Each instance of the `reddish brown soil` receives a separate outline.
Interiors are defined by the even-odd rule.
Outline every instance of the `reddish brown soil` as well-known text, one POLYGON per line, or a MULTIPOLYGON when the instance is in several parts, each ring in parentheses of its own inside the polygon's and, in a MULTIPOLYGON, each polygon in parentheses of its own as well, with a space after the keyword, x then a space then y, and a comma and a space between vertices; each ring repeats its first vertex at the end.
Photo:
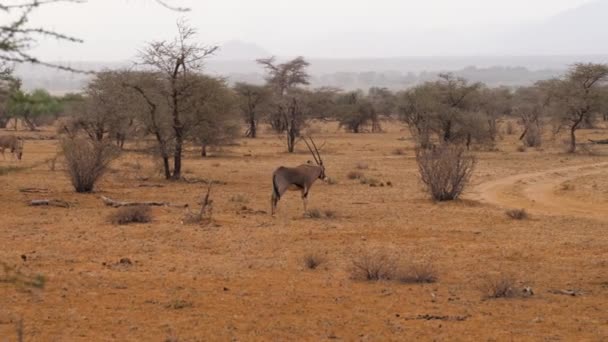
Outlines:
MULTIPOLYGON (((201 160, 193 148, 185 160, 186 177, 226 181, 211 191, 214 202, 213 223, 204 227, 180 223, 185 209, 166 207, 154 208, 152 223, 122 226, 112 225, 107 218, 115 209, 103 205, 100 195, 122 200, 158 200, 197 205, 205 185, 162 181, 150 157, 131 151, 117 160, 93 194, 75 194, 59 161, 54 172, 45 161, 56 156, 57 140, 28 140, 23 162, 0 161, 0 168, 18 165, 32 167, 0 175, 0 260, 17 267, 24 273, 45 275, 47 282, 44 289, 26 289, 0 283, 0 341, 16 341, 16 321, 23 319, 25 341, 162 341, 172 337, 180 341, 243 340, 361 340, 368 341, 405 340, 574 340, 599 341, 608 339, 608 212, 606 208, 607 157, 563 154, 555 142, 543 151, 516 152, 516 136, 505 136, 496 152, 476 152, 479 162, 470 188, 463 200, 437 204, 430 201, 419 183, 411 142, 398 139, 409 134, 396 124, 383 134, 347 134, 325 125, 316 136, 318 141, 327 141, 323 152, 328 175, 339 182, 333 185, 317 182, 311 192, 309 207, 335 211, 337 218, 303 219, 299 193, 290 193, 281 200, 276 218, 259 211, 269 211, 270 175, 278 165, 296 165, 310 158, 303 144, 295 154, 284 153, 283 141, 269 134, 254 140, 244 139, 209 158, 201 160), (367 251, 380 249, 400 256, 402 260, 422 260, 434 263, 440 280, 433 284, 403 284, 389 281, 369 282, 351 279, 353 259, 367 251), (514 277, 516 291, 531 286, 534 296, 485 300, 483 289, 487 279, 502 274, 514 277), (362 161, 369 166, 360 172, 392 186, 372 187, 346 177, 362 161), (72 208, 28 207, 25 201, 44 197, 60 199, 74 203, 72 208), (325 261, 317 270, 307 270, 302 259, 309 253, 323 254, 325 261), (504 213, 507 208, 526 208, 531 218, 522 221, 510 220, 504 213), (21 193, 20 187, 48 188, 48 194, 21 193), (562 290, 577 290, 577 297, 555 293, 562 290), (120 264, 121 258, 129 258, 133 264, 120 264), (563 183, 571 183, 575 186, 564 191, 563 183), (402 147, 404 155, 393 153, 402 147)), ((595 136, 596 132, 582 132, 580 136, 595 136)))

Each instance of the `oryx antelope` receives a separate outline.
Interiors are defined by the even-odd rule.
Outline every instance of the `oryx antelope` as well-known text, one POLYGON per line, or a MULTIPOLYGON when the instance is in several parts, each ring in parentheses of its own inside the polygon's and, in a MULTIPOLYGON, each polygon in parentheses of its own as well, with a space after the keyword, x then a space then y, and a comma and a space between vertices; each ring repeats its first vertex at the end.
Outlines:
POLYGON ((8 149, 10 150, 11 154, 19 160, 21 160, 23 153, 23 140, 18 137, 10 135, 6 135, 4 136, 0 136, 0 152, 5 160, 5 150, 8 149))
POLYGON ((316 165, 308 164, 303 164, 296 167, 280 167, 275 170, 272 177, 273 189, 271 200, 271 212, 274 216, 278 202, 283 194, 288 190, 297 190, 301 191, 304 209, 305 214, 307 211, 307 206, 308 194, 314 182, 318 179, 326 180, 325 169, 318 149, 313 139, 309 138, 314 147, 314 151, 304 137, 303 139, 315 160, 316 165))

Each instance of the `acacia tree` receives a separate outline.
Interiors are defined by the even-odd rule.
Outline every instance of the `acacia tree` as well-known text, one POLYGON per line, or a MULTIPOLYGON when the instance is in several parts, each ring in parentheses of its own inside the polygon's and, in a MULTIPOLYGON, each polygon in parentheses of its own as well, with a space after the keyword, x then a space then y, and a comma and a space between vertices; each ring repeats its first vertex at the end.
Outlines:
POLYGON ((494 145, 498 136, 498 122, 500 118, 511 114, 512 110, 512 95, 511 90, 505 87, 493 88, 481 87, 477 93, 478 97, 476 101, 477 111, 477 115, 472 115, 472 120, 468 120, 471 124, 468 126, 469 130, 467 137, 468 144, 470 144, 470 140, 475 138, 479 141, 485 141, 492 145, 494 145), (482 126, 480 130, 475 126, 482 126), (477 119, 475 116, 481 116, 477 119))
POLYGON ((553 82, 547 91, 551 93, 551 109, 555 116, 559 128, 563 127, 568 129, 570 138, 569 151, 572 153, 576 151, 576 132, 584 121, 592 122, 596 115, 601 111, 602 105, 602 84, 608 80, 608 65, 604 64, 580 63, 573 66, 564 78, 553 82))
MULTIPOLYGON (((164 156, 165 173, 166 177, 174 180, 181 179, 182 158, 184 143, 188 127, 184 124, 184 116, 193 110, 192 105, 192 100, 199 79, 195 76, 202 71, 204 59, 211 55, 217 50, 217 46, 204 46, 192 41, 197 32, 181 20, 178 24, 178 37, 171 41, 164 41, 152 42, 141 52, 139 60, 141 64, 154 70, 154 75, 148 80, 157 83, 158 89, 153 96, 146 93, 146 88, 142 87, 132 86, 141 97, 142 95, 149 108, 153 103, 156 111, 161 108, 159 104, 155 102, 154 98, 162 97, 171 120, 171 138, 163 138, 162 146, 167 146, 170 140, 172 146, 173 169, 172 173, 167 166, 168 162, 168 156, 164 156)), ((153 126, 158 126, 157 122, 153 126)))
POLYGON ((380 116, 388 117, 392 114, 396 107, 396 100, 394 94, 390 90, 386 88, 376 87, 371 87, 368 92, 367 99, 370 105, 370 111, 372 127, 371 130, 373 132, 382 132, 382 129, 380 125, 380 116))
POLYGON ((371 102, 367 98, 363 92, 359 91, 352 91, 338 96, 336 109, 338 117, 339 126, 344 128, 353 133, 359 133, 363 131, 364 127, 371 123, 373 128, 374 117, 376 117, 376 112, 371 102))
POLYGON ((301 89, 301 86, 309 84, 309 76, 305 69, 310 65, 303 57, 298 57, 290 61, 278 64, 273 56, 269 58, 256 60, 267 70, 267 83, 273 93, 273 97, 272 101, 273 109, 270 114, 270 123, 277 133, 286 132, 288 152, 290 153, 294 152, 296 140, 306 123, 305 110, 305 100, 307 93, 301 89))
POLYGON ((271 98, 271 90, 266 86, 255 85, 247 83, 239 82, 234 85, 234 90, 237 95, 238 103, 241 114, 247 125, 246 137, 255 138, 257 137, 257 131, 258 123, 264 113, 269 110, 268 106, 271 98))
POLYGON ((125 77, 124 71, 104 71, 96 74, 94 78, 88 83, 81 98, 75 98, 74 101, 66 100, 71 103, 70 107, 71 117, 69 121, 64 127, 64 131, 68 131, 69 135, 74 135, 80 130, 84 131, 90 139, 100 142, 106 139, 114 139, 117 145, 122 148, 129 132, 133 128, 135 121, 130 105, 131 99, 122 87, 125 77))
POLYGON ((425 149, 431 147, 432 124, 431 120, 433 115, 437 111, 439 106, 435 99, 435 91, 431 84, 423 84, 407 91, 403 91, 397 95, 398 101, 398 111, 400 119, 407 124, 411 134, 421 148, 425 149))
POLYGON ((33 131, 37 129, 36 123, 39 118, 45 115, 55 115, 61 111, 61 104, 57 99, 52 96, 45 90, 37 89, 30 93, 19 90, 15 91, 10 97, 8 102, 7 111, 11 113, 15 121, 15 130, 17 126, 16 122, 19 118, 29 129, 33 131))

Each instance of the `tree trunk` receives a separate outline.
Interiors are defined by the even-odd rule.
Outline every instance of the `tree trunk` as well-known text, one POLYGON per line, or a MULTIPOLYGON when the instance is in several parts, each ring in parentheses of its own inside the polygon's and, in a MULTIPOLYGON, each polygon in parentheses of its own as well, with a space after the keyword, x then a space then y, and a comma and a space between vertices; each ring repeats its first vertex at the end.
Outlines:
POLYGON ((201 157, 207 157, 207 144, 202 144, 201 149, 201 157))
POLYGON ((248 137, 252 138, 256 138, 257 136, 257 127, 255 117, 256 116, 252 115, 251 114, 249 124, 249 128, 248 137))
POLYGON ((0 128, 5 129, 7 126, 10 120, 10 118, 1 118, 0 121, 0 128))
POLYGON ((576 150, 576 136, 575 134, 576 128, 578 125, 578 123, 571 127, 570 134, 570 139, 571 137, 570 143, 570 147, 569 151, 570 153, 574 153, 576 150))
POLYGON ((165 155, 161 158, 163 159, 163 163, 165 178, 166 179, 168 180, 171 179, 171 173, 169 160, 168 156, 165 155))
POLYGON ((451 141, 452 135, 451 133, 452 125, 451 121, 447 121, 444 126, 444 133, 443 138, 444 142, 448 142, 451 141))

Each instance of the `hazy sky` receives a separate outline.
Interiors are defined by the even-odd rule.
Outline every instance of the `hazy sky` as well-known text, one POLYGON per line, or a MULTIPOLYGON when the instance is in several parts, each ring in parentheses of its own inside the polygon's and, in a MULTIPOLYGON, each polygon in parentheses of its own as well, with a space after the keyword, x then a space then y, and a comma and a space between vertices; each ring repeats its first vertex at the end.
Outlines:
POLYGON ((563 11, 580 6, 590 0, 371 0, 313 0, 301 1, 277 0, 168 0, 172 4, 189 7, 193 10, 187 13, 177 13, 161 7, 152 0, 90 0, 84 4, 58 4, 44 6, 31 17, 31 26, 42 26, 85 39, 85 44, 42 42, 35 51, 39 56, 48 60, 130 60, 147 41, 173 37, 175 33, 175 21, 182 16, 199 30, 200 41, 211 44, 216 44, 231 40, 240 40, 257 44, 274 54, 287 56, 300 55, 311 57, 369 57, 404 55, 454 55, 484 53, 482 44, 484 37, 510 31, 545 20, 563 11), (436 35, 437 40, 423 38, 436 35), (411 46, 404 50, 399 46, 411 46))

